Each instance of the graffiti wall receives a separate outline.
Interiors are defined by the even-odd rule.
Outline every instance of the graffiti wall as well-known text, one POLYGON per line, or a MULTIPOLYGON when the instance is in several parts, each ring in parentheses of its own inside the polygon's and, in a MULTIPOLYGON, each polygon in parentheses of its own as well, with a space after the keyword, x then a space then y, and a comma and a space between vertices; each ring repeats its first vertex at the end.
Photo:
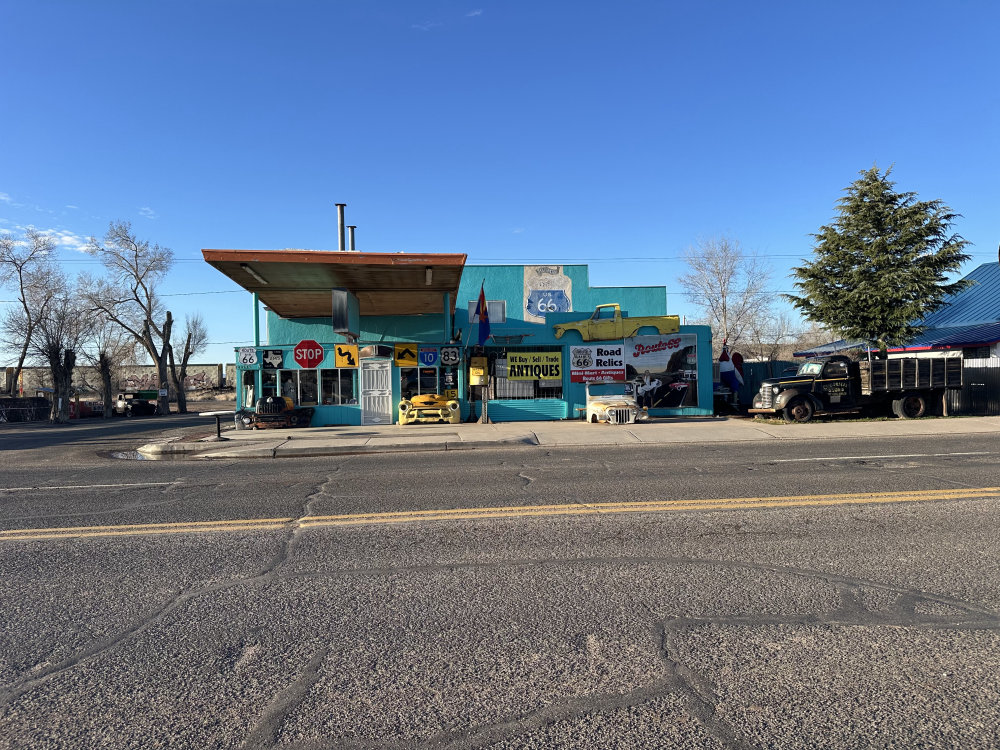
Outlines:
MULTIPOLYGON (((114 390, 151 390, 160 388, 155 367, 151 365, 142 366, 126 366, 119 368, 118 375, 112 381, 114 390)), ((184 382, 184 392, 196 392, 221 388, 225 386, 223 376, 224 366, 219 364, 197 364, 188 366, 188 374, 184 382)), ((35 390, 51 387, 51 379, 47 368, 37 367, 28 367, 22 371, 20 382, 15 385, 15 391, 34 396, 35 390)), ((79 365, 74 371, 73 380, 73 388, 82 393, 99 393, 101 388, 100 376, 94 368, 79 365)), ((13 377, 13 368, 0 369, 0 392, 7 392, 9 383, 13 377)))

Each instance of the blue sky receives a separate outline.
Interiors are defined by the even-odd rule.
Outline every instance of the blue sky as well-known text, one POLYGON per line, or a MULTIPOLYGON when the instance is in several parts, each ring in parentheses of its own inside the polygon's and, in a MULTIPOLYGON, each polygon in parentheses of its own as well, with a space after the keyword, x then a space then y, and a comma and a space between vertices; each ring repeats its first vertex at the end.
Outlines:
MULTIPOLYGON (((470 263, 590 263, 592 285, 666 285, 669 313, 696 314, 677 284, 684 250, 701 239, 726 235, 770 260, 775 292, 792 290, 787 270, 811 254, 813 232, 833 218, 836 202, 862 169, 893 165, 897 188, 944 201, 962 216, 955 228, 973 244, 965 271, 996 259, 1000 232, 1000 68, 995 51, 1000 8, 997 2, 590 2, 432 2, 300 0, 99 1, 0 0, 0 25, 4 40, 0 93, 0 232, 19 234, 29 225, 57 234, 68 270, 99 270, 79 249, 89 235, 102 236, 111 220, 128 219, 140 236, 173 249, 178 263, 163 291, 176 317, 201 310, 214 343, 199 360, 230 362, 234 345, 252 340, 249 296, 201 260, 200 249, 337 249, 335 202, 344 202, 361 251, 467 252, 470 263)), ((14 355, 0 350, 0 366, 14 355)))

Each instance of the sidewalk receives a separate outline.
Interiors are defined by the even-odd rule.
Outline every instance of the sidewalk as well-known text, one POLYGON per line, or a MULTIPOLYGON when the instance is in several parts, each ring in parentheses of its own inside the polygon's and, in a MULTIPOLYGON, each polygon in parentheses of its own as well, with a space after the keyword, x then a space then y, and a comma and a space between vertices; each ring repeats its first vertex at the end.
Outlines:
POLYGON ((739 418, 660 418, 632 425, 591 424, 581 421, 521 422, 495 424, 428 424, 373 426, 343 426, 263 430, 223 430, 223 440, 215 441, 215 424, 207 417, 205 433, 212 438, 155 443, 139 447, 139 452, 151 458, 249 459, 298 457, 393 452, 467 450, 485 447, 512 447, 607 446, 860 438, 954 434, 1000 434, 1000 417, 927 418, 916 420, 863 421, 847 419, 794 424, 739 418))

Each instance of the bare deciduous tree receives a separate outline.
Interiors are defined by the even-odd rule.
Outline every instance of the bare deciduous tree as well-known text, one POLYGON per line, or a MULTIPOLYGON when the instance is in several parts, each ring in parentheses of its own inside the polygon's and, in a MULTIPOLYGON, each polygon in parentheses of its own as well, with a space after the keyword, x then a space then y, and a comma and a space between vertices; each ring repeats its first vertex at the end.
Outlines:
POLYGON ((88 252, 100 259, 109 275, 108 279, 87 279, 85 296, 89 304, 102 315, 128 332, 143 348, 155 365, 161 394, 158 399, 159 414, 169 414, 169 399, 167 395, 168 367, 173 320, 171 312, 164 307, 157 293, 157 287, 173 265, 173 254, 170 250, 137 238, 129 222, 112 222, 102 244, 92 237, 88 252))
POLYGON ((35 332, 38 319, 45 314, 52 301, 54 267, 52 263, 53 244, 51 239, 34 229, 27 229, 24 239, 18 239, 9 234, 0 235, 0 285, 11 286, 17 297, 18 306, 8 311, 0 324, 0 336, 4 342, 19 352, 18 360, 8 386, 8 393, 13 394, 30 347, 30 342, 35 332))
POLYGON ((68 421, 72 381, 77 355, 89 333, 93 318, 88 312, 75 286, 70 284, 62 274, 54 273, 49 276, 51 297, 51 302, 40 316, 36 317, 34 330, 30 340, 29 353, 48 365, 52 382, 53 392, 50 421, 61 423, 68 421))
POLYGON ((182 336, 173 342, 168 354, 171 377, 177 394, 178 411, 186 414, 186 393, 184 387, 184 383, 187 376, 187 368, 192 357, 203 351, 207 344, 208 334, 203 320, 199 314, 185 318, 185 326, 182 336), (182 352, 179 368, 175 362, 174 350, 182 352))
POLYGON ((138 344, 133 337, 116 324, 106 319, 96 321, 87 344, 83 350, 83 357, 89 365, 96 370, 101 381, 100 389, 104 405, 104 419, 113 417, 115 391, 114 380, 123 362, 130 362, 134 360, 138 344))
POLYGON ((748 328, 745 339, 744 355, 747 359, 761 361, 770 361, 782 359, 790 359, 794 346, 794 342, 802 335, 802 329, 787 309, 768 314, 766 310, 762 315, 758 316, 748 328))
POLYGON ((692 303, 702 311, 707 322, 712 327, 714 347, 721 352, 722 341, 727 341, 730 347, 745 345, 747 332, 760 317, 769 314, 771 297, 767 290, 771 272, 756 254, 744 252, 738 241, 725 237, 700 240, 696 246, 685 251, 684 255, 691 272, 679 277, 679 283, 689 296, 692 303))

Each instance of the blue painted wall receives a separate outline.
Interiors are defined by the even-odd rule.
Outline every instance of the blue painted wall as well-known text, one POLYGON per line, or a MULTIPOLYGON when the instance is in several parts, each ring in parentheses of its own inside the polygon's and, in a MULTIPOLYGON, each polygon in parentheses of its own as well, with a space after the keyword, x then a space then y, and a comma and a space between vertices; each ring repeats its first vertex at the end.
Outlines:
MULTIPOLYGON (((574 418, 577 407, 585 406, 585 385, 570 383, 567 346, 580 342, 577 334, 571 332, 561 339, 554 339, 554 323, 585 319, 600 304, 616 303, 630 316, 668 315, 665 286, 611 287, 590 287, 587 265, 547 266, 569 278, 571 305, 569 312, 549 312, 543 322, 528 320, 525 299, 525 265, 501 265, 497 266, 466 266, 455 300, 455 316, 449 327, 443 315, 389 316, 362 316, 359 344, 413 342, 429 345, 447 344, 449 332, 461 332, 461 345, 471 345, 477 342, 477 325, 469 323, 468 307, 471 301, 474 309, 482 285, 488 300, 505 300, 506 321, 491 320, 491 332, 494 337, 523 336, 522 346, 549 347, 563 351, 564 367, 563 404, 547 402, 532 410, 529 402, 503 402, 505 406, 494 410, 491 402, 491 417, 498 420, 509 410, 511 419, 537 419, 574 418)), ((313 339, 328 348, 344 339, 334 334, 328 319, 282 319, 269 310, 266 315, 266 347, 285 349, 285 368, 296 369, 290 349, 302 339, 313 339)), ((652 410, 653 415, 708 415, 713 414, 711 332, 707 326, 682 326, 681 333, 696 334, 698 351, 698 407, 652 410)), ((351 406, 325 407, 319 406, 312 424, 360 424, 360 409, 351 406)), ((393 403, 399 400, 399 378, 393 376, 393 403)), ((332 350, 320 367, 333 367, 332 350)), ((460 394, 467 392, 463 371, 459 381, 460 394)), ((468 414, 468 405, 464 404, 463 414, 468 414)), ((497 346, 496 340, 486 346, 497 346)))

